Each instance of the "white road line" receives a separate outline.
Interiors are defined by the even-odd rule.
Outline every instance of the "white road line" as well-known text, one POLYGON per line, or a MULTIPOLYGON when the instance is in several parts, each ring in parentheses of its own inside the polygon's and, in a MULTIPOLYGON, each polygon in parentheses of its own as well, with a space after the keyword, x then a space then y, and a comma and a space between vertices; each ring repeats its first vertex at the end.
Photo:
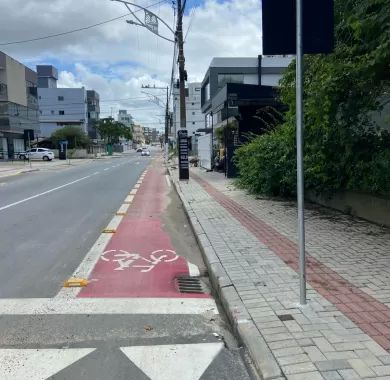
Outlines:
POLYGON ((89 175, 84 177, 83 177, 76 180, 57 187, 51 189, 41 193, 35 195, 16 202, 7 205, 2 207, 0 207, 0 211, 1 211, 28 201, 42 196, 53 192, 72 185, 79 182, 89 178, 93 175, 89 175))
POLYGON ((209 314, 214 315, 219 313, 215 301, 210 298, 41 298, 29 299, 0 299, 0 315, 49 315, 57 314, 61 315, 78 314, 107 314, 111 315, 116 314, 209 314))
POLYGON ((47 349, 0 349, 0 378, 3 380, 22 380, 26 379, 33 380, 40 380, 50 378, 63 369, 71 365, 75 362, 81 359, 95 350, 95 348, 82 348, 60 349, 53 348, 47 349))
POLYGON ((134 195, 128 195, 125 200, 124 202, 128 204, 132 203, 134 198, 134 195))
POLYGON ((165 175, 166 181, 168 185, 168 187, 171 187, 171 184, 170 179, 168 175, 165 175))
MULTIPOLYGON (((104 253, 106 247, 112 236, 112 234, 100 234, 100 235, 83 260, 78 267, 70 277, 84 278, 87 279, 90 275, 93 269, 103 253, 104 253)), ((60 299, 72 297, 76 297, 79 292, 80 292, 81 288, 62 288, 59 292, 55 297, 60 299)))
POLYGON ((140 187, 140 183, 139 185, 138 183, 134 185, 134 189, 138 189, 140 187))
POLYGON ((109 168, 104 168, 106 169, 102 169, 105 171, 109 170, 109 168))
POLYGON ((137 191, 137 189, 132 189, 134 190, 131 190, 129 194, 132 195, 136 195, 137 191))
POLYGON ((130 203, 125 203, 121 205, 117 212, 118 213, 125 213, 127 212, 130 205, 130 203))
POLYGON ((200 271, 197 265, 191 263, 187 261, 189 272, 190 276, 192 277, 196 277, 200 276, 200 271))
POLYGON ((123 347, 120 347, 121 351, 143 372, 152 380, 169 380, 173 379, 190 380, 199 380, 212 362, 223 349, 225 343, 219 342, 212 343, 184 344, 123 347))
POLYGON ((106 229, 111 230, 116 230, 121 222, 123 217, 119 215, 114 215, 114 216, 109 223, 106 228, 106 229))
POLYGON ((100 172, 98 171, 92 174, 96 175, 100 174, 100 172))

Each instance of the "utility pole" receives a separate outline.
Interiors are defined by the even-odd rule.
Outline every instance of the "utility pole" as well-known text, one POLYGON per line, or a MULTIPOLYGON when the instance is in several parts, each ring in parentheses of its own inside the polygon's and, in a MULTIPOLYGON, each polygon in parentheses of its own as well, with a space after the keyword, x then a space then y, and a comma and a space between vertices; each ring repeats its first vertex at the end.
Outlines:
POLYGON ((184 9, 182 9, 182 0, 177 0, 178 13, 177 22, 177 28, 176 32, 177 36, 178 50, 179 75, 180 104, 180 129, 186 129, 186 116, 185 93, 185 63, 184 52, 183 29, 183 23, 182 21, 183 17, 184 9))
POLYGON ((147 85, 142 85, 142 88, 147 89, 151 89, 166 90, 166 97, 165 116, 165 140, 164 138, 165 144, 165 153, 167 158, 168 153, 169 133, 169 86, 165 87, 159 87, 147 85))

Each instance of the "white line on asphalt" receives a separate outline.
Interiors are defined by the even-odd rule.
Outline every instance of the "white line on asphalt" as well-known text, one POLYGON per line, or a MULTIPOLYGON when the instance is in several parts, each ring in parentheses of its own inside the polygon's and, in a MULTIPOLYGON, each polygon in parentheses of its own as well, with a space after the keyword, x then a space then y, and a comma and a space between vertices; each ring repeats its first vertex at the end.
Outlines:
POLYGON ((131 190, 129 194, 131 195, 135 195, 137 193, 137 189, 132 189, 134 190, 131 190))
POLYGON ((0 315, 32 315, 55 314, 63 315, 74 314, 158 314, 218 314, 218 310, 215 301, 210 298, 62 298, 54 297, 56 298, 16 299, 0 299, 0 315))
POLYGON ((102 169, 105 171, 109 170, 109 168, 104 168, 106 169, 102 169))
POLYGON ((51 189, 46 191, 27 198, 21 200, 7 205, 2 207, 0 207, 0 211, 2 211, 9 208, 20 204, 28 201, 42 196, 53 192, 69 186, 89 178, 93 175, 89 175, 84 177, 83 177, 76 180, 57 187, 51 189))
POLYGON ((171 187, 171 184, 170 179, 168 175, 165 176, 166 180, 166 181, 168 185, 168 187, 171 187))
POLYGON ((101 172, 98 171, 92 174, 97 175, 101 172))
POLYGON ((121 205, 117 212, 118 213, 125 213, 127 212, 129 207, 130 207, 130 203, 125 203, 121 205))
POLYGON ((196 277, 200 276, 200 271, 197 265, 191 263, 187 261, 189 272, 190 276, 192 277, 196 277))

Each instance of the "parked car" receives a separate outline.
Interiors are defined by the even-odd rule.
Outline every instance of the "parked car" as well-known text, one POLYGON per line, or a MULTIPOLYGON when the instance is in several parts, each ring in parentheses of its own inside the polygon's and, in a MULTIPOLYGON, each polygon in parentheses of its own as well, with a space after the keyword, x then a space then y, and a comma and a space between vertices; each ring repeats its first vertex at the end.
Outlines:
POLYGON ((135 151, 138 153, 142 152, 142 150, 143 149, 139 148, 135 151))
POLYGON ((54 157, 54 153, 50 150, 46 148, 32 148, 18 154, 19 159, 43 160, 47 161, 51 161, 54 157))
POLYGON ((148 150, 143 150, 141 154, 141 156, 150 156, 150 151, 148 150))

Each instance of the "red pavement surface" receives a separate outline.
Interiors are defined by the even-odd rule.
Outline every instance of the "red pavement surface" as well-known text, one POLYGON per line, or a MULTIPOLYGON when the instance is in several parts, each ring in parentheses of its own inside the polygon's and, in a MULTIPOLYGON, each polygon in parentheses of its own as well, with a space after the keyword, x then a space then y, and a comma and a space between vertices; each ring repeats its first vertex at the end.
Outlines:
POLYGON ((122 220, 117 230, 106 247, 105 251, 111 251, 98 261, 89 278, 91 281, 88 286, 81 290, 78 297, 160 297, 201 298, 210 297, 206 294, 181 294, 176 287, 175 278, 182 275, 189 275, 187 260, 180 256, 176 259, 175 254, 167 250, 175 251, 168 234, 164 231, 161 218, 168 201, 168 189, 162 168, 151 167, 148 171, 127 213, 122 220), (145 260, 154 261, 150 256, 154 251, 155 265, 145 260), (126 254, 140 254, 140 259, 132 256, 126 254), (163 256, 168 260, 174 261, 165 262, 163 256), (113 259, 122 260, 121 264, 113 259), (138 264, 142 267, 134 267, 138 264), (124 256, 114 256, 119 254, 124 256))
MULTIPOLYGON (((307 281, 315 290, 335 306, 340 311, 357 325, 363 331, 390 353, 390 308, 359 289, 348 281, 319 261, 306 253, 307 263, 307 281)), ((191 172, 191 177, 195 179, 210 195, 258 239, 277 255, 296 272, 298 272, 298 248, 296 244, 244 208, 236 202, 226 196, 200 177, 191 172)))

